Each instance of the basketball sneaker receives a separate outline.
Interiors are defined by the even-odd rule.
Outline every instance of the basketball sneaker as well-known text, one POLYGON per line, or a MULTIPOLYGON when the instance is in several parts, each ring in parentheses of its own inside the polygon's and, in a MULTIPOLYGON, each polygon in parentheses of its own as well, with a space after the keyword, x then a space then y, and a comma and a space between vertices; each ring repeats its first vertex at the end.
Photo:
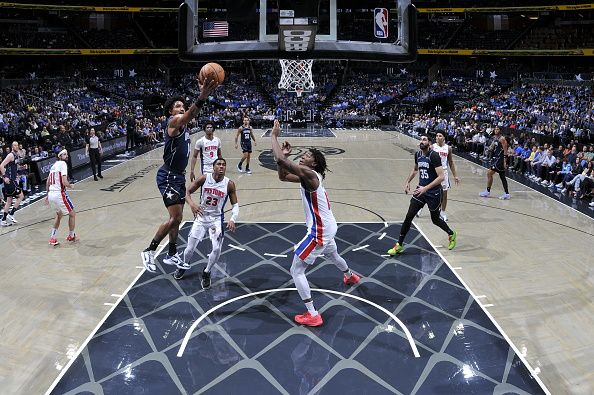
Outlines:
POLYGON ((163 260, 163 263, 169 265, 173 265, 177 266, 183 263, 183 262, 178 252, 175 255, 171 256, 168 253, 163 260))
POLYGON ((184 275, 186 270, 178 268, 174 273, 173 275, 174 279, 179 280, 181 280, 182 279, 184 275))
POLYGON ((389 249, 387 252, 388 255, 393 256, 394 256, 403 252, 403 246, 398 243, 396 243, 393 248, 389 249))
POLYGON ((73 242, 77 241, 78 239, 78 238, 75 233, 73 236, 68 235, 66 238, 66 241, 73 242))
POLYGON ((142 259, 144 268, 148 271, 152 273, 156 273, 157 269, 155 264, 154 259, 155 252, 151 250, 146 250, 148 251, 142 251, 141 254, 142 259))
POLYGON ((18 222, 14 217, 13 215, 8 214, 7 216, 7 220, 11 221, 12 223, 17 224, 18 222))
POLYGON ((8 222, 4 220, 0 220, 0 226, 6 227, 11 226, 12 226, 12 223, 8 223, 8 222))
POLYGON ((54 246, 56 246, 60 244, 58 240, 55 238, 50 238, 49 241, 49 245, 54 246))
POLYGON ((511 196, 510 194, 506 193, 500 196, 499 197, 500 200, 510 200, 511 196))
POLYGON ((449 240, 448 249, 451 250, 455 248, 456 246, 457 233, 455 230, 453 234, 449 236, 449 240))
POLYGON ((490 192, 486 190, 479 193, 480 198, 481 197, 488 197, 490 196, 490 192))
POLYGON ((252 173, 251 169, 247 168, 246 168, 245 172, 247 173, 245 174, 252 174, 252 173))
POLYGON ((303 314, 294 316, 295 323, 296 322, 302 325, 313 327, 321 326, 323 324, 323 320, 320 313, 319 312, 316 316, 312 316, 308 311, 303 314))
POLYGON ((352 272, 350 277, 345 274, 343 276, 343 283, 346 285, 353 285, 359 283, 359 282, 361 278, 360 276, 353 272, 352 272))
POLYGON ((243 173, 242 167, 238 164, 237 167, 238 172, 243 173))
POLYGON ((211 284, 211 273, 209 272, 203 271, 201 281, 201 285, 203 289, 207 289, 210 288, 211 284))
POLYGON ((177 266, 178 269, 186 270, 190 269, 191 265, 185 262, 184 262, 182 258, 179 253, 177 253, 173 256, 169 256, 168 253, 165 258, 163 260, 164 263, 168 265, 173 265, 177 266))

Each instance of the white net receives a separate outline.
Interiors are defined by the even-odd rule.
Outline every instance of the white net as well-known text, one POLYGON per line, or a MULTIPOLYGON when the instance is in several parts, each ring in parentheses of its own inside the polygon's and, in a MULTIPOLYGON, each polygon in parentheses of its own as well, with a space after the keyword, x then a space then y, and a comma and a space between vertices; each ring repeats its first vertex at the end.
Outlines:
POLYGON ((314 89, 315 85, 312 79, 312 70, 313 60, 302 60, 280 59, 279 60, 282 69, 282 73, 280 81, 278 85, 278 89, 284 89, 290 92, 296 92, 300 96, 302 92, 309 92, 314 89))

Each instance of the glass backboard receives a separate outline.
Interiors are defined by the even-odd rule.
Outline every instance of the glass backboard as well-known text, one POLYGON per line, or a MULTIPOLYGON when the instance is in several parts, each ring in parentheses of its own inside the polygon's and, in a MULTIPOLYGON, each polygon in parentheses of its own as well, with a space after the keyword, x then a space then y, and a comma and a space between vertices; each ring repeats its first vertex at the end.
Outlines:
POLYGON ((395 62, 413 62, 416 58, 416 10, 409 0, 201 0, 185 0, 179 11, 179 58, 186 61, 212 61, 254 59, 316 59, 339 60, 344 59, 395 62))

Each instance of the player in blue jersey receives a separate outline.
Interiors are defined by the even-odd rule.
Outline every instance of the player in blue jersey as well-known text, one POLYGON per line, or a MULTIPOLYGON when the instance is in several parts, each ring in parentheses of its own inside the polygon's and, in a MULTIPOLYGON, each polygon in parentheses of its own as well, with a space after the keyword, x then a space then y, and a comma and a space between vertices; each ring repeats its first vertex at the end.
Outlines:
POLYGON ((183 261, 177 252, 176 244, 179 227, 182 220, 186 193, 185 182, 185 171, 188 164, 190 152, 190 136, 186 126, 189 122, 197 116, 207 99, 218 85, 216 81, 211 79, 207 79, 200 87, 200 94, 196 102, 186 111, 182 97, 174 97, 167 100, 164 107, 165 114, 168 118, 163 158, 164 163, 158 170, 156 179, 159 190, 169 214, 169 219, 160 225, 149 246, 141 254, 145 269, 151 272, 157 271, 154 259, 155 252, 160 242, 169 234, 168 252, 162 263, 176 266, 183 269, 190 268, 183 261))
POLYGON ((249 117, 245 116, 243 118, 243 123, 238 129, 235 139, 235 148, 238 149, 238 138, 240 141, 240 143, 243 154, 242 158, 237 166, 238 172, 243 172, 242 167, 243 162, 246 162, 245 172, 248 174, 252 173, 250 169, 250 161, 252 149, 252 139, 256 146, 256 141, 253 132, 253 128, 249 125, 250 121, 249 117))
POLYGON ((495 126, 493 141, 489 149, 492 153, 491 165, 487 172, 487 186, 486 190, 479 193, 479 196, 484 197, 489 197, 493 181, 493 174, 498 173, 504 189, 504 194, 498 198, 502 200, 508 200, 512 197, 509 192, 508 183, 506 177, 506 172, 508 164, 508 143, 506 138, 500 134, 500 128, 495 126))
POLYGON ((410 183, 414 178, 418 171, 419 175, 419 184, 413 192, 408 211, 402 226, 398 242, 387 253, 392 256, 403 252, 403 242, 410 228, 413 219, 419 210, 427 204, 431 216, 432 222, 447 233, 449 237, 449 242, 448 249, 453 249, 456 245, 456 232, 450 229, 446 222, 440 216, 440 211, 442 196, 442 191, 441 184, 444 179, 444 173, 439 154, 431 149, 431 142, 427 135, 422 135, 419 146, 420 150, 415 153, 415 163, 414 167, 406 181, 404 188, 406 194, 410 193, 410 183))

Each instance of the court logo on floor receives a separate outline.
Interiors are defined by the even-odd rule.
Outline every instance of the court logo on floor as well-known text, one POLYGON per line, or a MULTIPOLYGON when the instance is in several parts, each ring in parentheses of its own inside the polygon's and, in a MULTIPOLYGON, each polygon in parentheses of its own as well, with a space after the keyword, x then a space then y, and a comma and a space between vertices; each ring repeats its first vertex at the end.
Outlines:
MULTIPOLYGON (((307 146, 292 146, 292 152, 289 156, 290 160, 297 162, 300 157, 307 151, 312 148, 315 148, 321 151, 326 157, 329 156, 339 155, 343 154, 345 150, 339 148, 331 147, 307 146)), ((272 154, 272 149, 268 149, 262 151, 259 156, 258 159, 262 167, 275 171, 277 170, 277 166, 272 154)))

